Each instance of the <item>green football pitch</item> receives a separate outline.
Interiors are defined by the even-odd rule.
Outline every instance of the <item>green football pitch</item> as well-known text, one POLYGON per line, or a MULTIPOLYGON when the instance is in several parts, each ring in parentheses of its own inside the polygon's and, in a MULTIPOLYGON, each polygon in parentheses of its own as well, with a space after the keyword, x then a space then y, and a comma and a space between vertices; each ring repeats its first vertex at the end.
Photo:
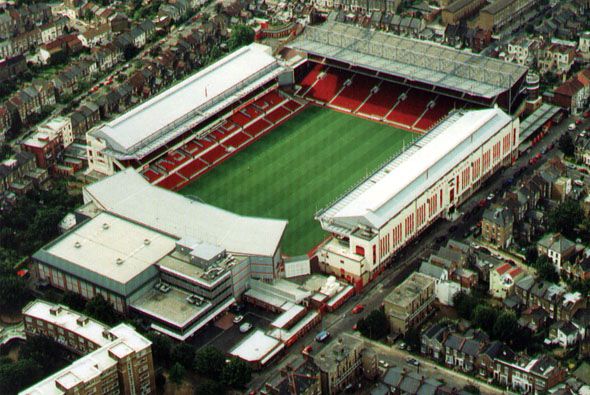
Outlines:
POLYGON ((306 109, 259 140, 216 167, 184 188, 179 192, 185 195, 195 196, 205 202, 244 215, 289 220, 282 244, 283 253, 293 256, 307 253, 327 235, 313 218, 317 210, 323 208, 403 147, 404 141, 408 143, 415 138, 415 134, 375 122, 315 106, 306 109))

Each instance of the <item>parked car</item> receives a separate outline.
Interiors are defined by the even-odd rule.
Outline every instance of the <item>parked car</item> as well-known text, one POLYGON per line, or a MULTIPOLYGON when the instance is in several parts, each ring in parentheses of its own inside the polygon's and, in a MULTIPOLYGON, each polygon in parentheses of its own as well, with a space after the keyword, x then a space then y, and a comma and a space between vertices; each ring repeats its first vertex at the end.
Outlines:
POLYGON ((360 304, 356 304, 358 305, 354 306, 351 312, 353 313, 351 314, 357 314, 361 313, 364 309, 364 305, 360 304))
POLYGON ((239 328, 239 330, 241 333, 245 333, 249 331, 253 327, 251 323, 245 322, 247 323, 242 324, 239 328))
POLYGON ((236 324, 240 323, 244 318, 244 316, 240 315, 236 315, 233 319, 233 323, 236 324))
POLYGON ((379 367, 387 369, 388 367, 389 369, 390 364, 387 362, 383 360, 379 360, 379 367))
POLYGON ((302 350, 302 354, 307 355, 309 355, 312 351, 313 349, 311 345, 307 345, 309 346, 305 346, 302 350))
POLYGON ((399 347, 401 350, 405 350, 406 348, 407 347, 405 342, 401 342, 399 345, 399 347))
POLYGON ((323 330, 316 335, 315 340, 320 343, 325 341, 330 337, 330 333, 327 331, 323 330))
POLYGON ((569 131, 573 131, 576 130, 576 124, 574 123, 572 123, 568 125, 568 129, 569 131))
POLYGON ((417 367, 420 366, 420 362, 413 358, 407 358, 406 361, 406 363, 417 367))

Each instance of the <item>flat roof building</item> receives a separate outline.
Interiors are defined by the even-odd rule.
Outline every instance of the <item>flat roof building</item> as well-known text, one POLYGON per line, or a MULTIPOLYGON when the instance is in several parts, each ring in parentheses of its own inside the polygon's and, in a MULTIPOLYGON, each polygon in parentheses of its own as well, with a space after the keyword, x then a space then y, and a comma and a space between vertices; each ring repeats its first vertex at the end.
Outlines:
POLYGON ((385 313, 390 323, 391 330, 395 332, 404 334, 409 330, 417 326, 423 322, 434 309, 433 304, 435 297, 435 280, 431 277, 418 272, 414 272, 399 285, 389 294, 384 298, 384 307, 385 313))
POLYGON ((97 321, 88 318, 66 307, 39 300, 28 304, 23 310, 26 336, 44 335, 72 350, 84 356, 66 367, 25 390, 20 392, 21 395, 63 395, 77 393, 96 393, 101 394, 110 393, 131 394, 142 393, 146 394, 155 392, 155 376, 150 341, 138 333, 129 325, 121 324, 111 328, 97 321))

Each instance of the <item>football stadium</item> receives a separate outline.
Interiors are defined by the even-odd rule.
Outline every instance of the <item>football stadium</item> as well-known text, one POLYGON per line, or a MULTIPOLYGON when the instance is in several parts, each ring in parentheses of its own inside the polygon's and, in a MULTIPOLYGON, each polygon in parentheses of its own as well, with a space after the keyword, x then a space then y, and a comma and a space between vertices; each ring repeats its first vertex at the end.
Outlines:
POLYGON ((448 214, 474 191, 485 178, 514 159, 518 140, 519 121, 511 116, 521 107, 527 68, 436 44, 328 21, 321 26, 309 26, 275 56, 268 47, 255 43, 236 51, 117 118, 87 133, 89 172, 99 178, 133 167, 149 183, 240 215, 287 220, 288 225, 280 243, 283 254, 292 256, 308 253, 325 270, 362 286, 388 264, 395 253, 435 220, 448 214))

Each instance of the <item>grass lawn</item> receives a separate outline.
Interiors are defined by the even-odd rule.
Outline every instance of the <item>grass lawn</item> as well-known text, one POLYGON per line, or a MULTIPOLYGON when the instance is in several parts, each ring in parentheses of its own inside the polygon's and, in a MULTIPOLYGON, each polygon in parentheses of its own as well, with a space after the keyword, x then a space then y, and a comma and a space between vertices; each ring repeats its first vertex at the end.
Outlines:
POLYGON ((293 256, 306 253, 326 236, 313 216, 317 210, 324 207, 373 170, 401 148, 404 140, 409 143, 416 135, 396 128, 334 111, 312 106, 245 149, 216 167, 180 191, 182 194, 195 196, 207 203, 244 215, 285 219, 289 221, 282 245, 283 253, 293 256))

